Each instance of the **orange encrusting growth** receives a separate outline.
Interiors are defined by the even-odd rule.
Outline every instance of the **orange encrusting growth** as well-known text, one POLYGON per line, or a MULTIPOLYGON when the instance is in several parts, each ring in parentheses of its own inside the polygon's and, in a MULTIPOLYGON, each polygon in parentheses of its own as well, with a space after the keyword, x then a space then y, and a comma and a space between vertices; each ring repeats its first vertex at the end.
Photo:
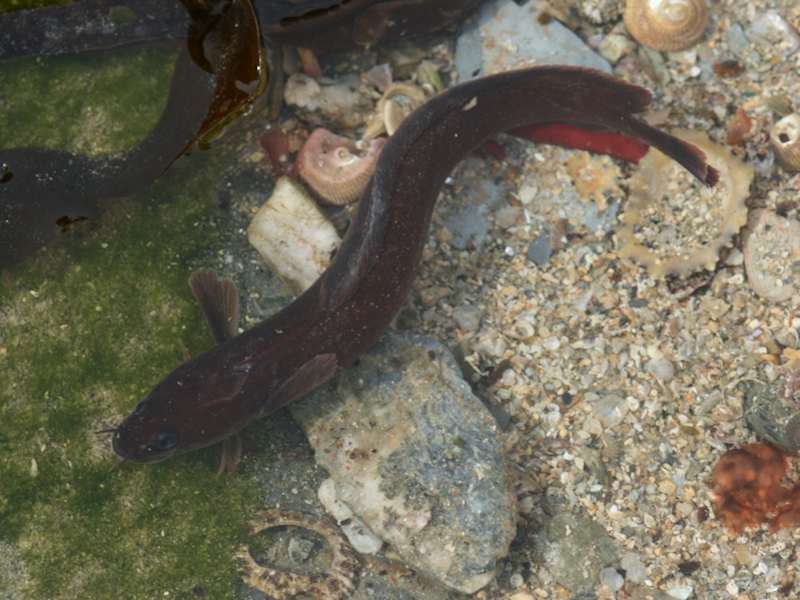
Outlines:
POLYGON ((767 522, 773 532, 783 528, 797 526, 800 522, 800 484, 785 488, 781 483, 788 467, 787 453, 766 443, 752 443, 741 448, 726 452, 719 460, 712 474, 714 508, 718 517, 730 531, 738 533, 749 527, 756 527, 767 522))

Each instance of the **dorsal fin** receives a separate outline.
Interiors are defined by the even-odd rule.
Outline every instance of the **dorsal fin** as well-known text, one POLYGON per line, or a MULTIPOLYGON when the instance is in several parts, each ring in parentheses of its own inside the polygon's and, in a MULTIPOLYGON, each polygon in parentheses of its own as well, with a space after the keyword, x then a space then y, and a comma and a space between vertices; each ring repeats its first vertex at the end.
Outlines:
POLYGON ((189 280, 190 287, 202 310, 214 337, 218 343, 222 343, 235 336, 237 332, 239 317, 239 298, 237 286, 229 279, 221 279, 212 271, 203 269, 193 272, 189 280))

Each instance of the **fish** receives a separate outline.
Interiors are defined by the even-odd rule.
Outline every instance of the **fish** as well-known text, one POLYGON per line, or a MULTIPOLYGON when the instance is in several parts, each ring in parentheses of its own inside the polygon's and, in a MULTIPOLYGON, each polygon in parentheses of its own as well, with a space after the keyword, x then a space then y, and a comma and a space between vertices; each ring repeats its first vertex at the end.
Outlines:
MULTIPOLYGON (((412 287, 429 230, 433 208, 442 185, 458 162, 497 133, 525 126, 555 124, 618 133, 659 149, 708 186, 716 184, 718 175, 698 148, 651 126, 637 117, 652 100, 647 90, 593 70, 578 67, 544 66, 502 73, 462 83, 438 95, 412 113, 386 143, 351 224, 329 267, 311 287, 280 311, 244 333, 233 335, 239 309, 234 284, 205 270, 191 276, 190 284, 219 344, 178 366, 164 378, 113 431, 112 448, 121 459, 141 463, 152 463, 233 438, 251 422, 272 413, 320 386, 352 363, 377 341, 406 301, 412 287)), ((227 471, 235 467, 238 442, 226 442, 220 467, 227 471)))

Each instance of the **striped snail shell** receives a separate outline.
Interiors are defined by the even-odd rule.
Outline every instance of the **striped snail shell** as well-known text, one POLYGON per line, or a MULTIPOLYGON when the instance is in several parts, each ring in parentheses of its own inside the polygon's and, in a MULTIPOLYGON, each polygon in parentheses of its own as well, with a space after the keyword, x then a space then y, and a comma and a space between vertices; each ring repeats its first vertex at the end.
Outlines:
POLYGON ((708 10, 705 0, 628 0, 625 7, 624 20, 627 30, 639 43, 656 50, 668 52, 683 50, 695 45, 703 36, 708 23, 708 10))

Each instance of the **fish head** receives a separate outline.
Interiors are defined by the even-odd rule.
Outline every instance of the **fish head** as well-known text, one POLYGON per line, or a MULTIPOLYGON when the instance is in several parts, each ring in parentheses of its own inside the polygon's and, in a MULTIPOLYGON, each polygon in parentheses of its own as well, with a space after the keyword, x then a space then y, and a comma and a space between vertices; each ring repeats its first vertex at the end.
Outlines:
POLYGON ((249 368, 230 369, 208 360, 186 362, 173 371, 139 402, 131 414, 113 432, 112 443, 115 453, 123 459, 141 463, 160 462, 178 454, 214 444, 236 433, 253 418, 253 411, 242 389, 249 373, 249 368))

